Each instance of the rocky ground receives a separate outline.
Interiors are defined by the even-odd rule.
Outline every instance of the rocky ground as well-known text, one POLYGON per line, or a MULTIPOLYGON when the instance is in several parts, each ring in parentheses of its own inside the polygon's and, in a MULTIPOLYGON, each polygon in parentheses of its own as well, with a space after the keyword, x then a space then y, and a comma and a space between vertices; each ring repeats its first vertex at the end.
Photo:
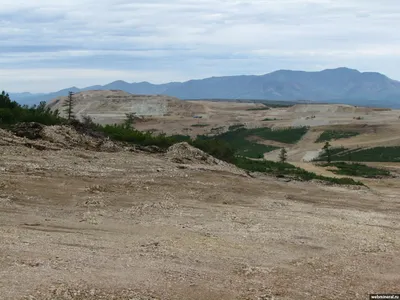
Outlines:
POLYGON ((251 177, 234 167, 214 159, 184 144, 176 146, 166 153, 151 153, 110 144, 102 148, 103 142, 79 134, 69 128, 52 127, 39 131, 48 133, 34 141, 0 130, 0 299, 179 299, 255 300, 260 299, 367 299, 369 293, 399 292, 400 282, 400 187, 393 182, 382 181, 367 188, 351 188, 281 180, 260 175, 251 177), (71 141, 76 140, 89 140, 83 148, 71 141))

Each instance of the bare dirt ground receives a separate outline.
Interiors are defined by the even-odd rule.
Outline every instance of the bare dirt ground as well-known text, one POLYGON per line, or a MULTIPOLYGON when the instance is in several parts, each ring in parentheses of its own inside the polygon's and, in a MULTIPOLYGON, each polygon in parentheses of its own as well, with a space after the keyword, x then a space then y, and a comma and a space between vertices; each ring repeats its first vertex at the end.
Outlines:
MULTIPOLYGON (((250 103, 199 101, 182 101, 177 98, 159 95, 134 95, 121 91, 86 91, 74 95, 75 106, 74 112, 79 118, 85 115, 92 117, 96 123, 105 124, 123 123, 127 113, 134 113, 145 118, 134 126, 139 130, 145 131, 149 130, 170 135, 175 134, 184 134, 194 137, 200 134, 216 133, 227 131, 230 125, 243 124, 248 128, 261 127, 281 128, 286 127, 311 126, 315 131, 321 132, 327 128, 341 128, 350 127, 363 132, 362 136, 356 137, 349 146, 365 145, 375 141, 375 145, 385 144, 400 145, 400 110, 380 109, 334 104, 300 104, 286 108, 272 108, 268 110, 258 110, 266 107, 262 104, 250 103)), ((62 113, 65 97, 59 97, 49 102, 49 106, 53 109, 59 109, 62 113)), ((297 158, 293 160, 301 160, 297 158)))
POLYGON ((318 183, 286 182, 270 177, 258 176, 251 178, 233 167, 210 160, 176 162, 176 155, 121 151, 117 153, 99 152, 74 148, 57 150, 50 147, 40 151, 4 133, 0 146, 0 299, 28 299, 141 299, 265 300, 318 299, 366 299, 369 293, 400 292, 400 189, 397 178, 371 182, 370 188, 353 188, 322 185, 318 183))

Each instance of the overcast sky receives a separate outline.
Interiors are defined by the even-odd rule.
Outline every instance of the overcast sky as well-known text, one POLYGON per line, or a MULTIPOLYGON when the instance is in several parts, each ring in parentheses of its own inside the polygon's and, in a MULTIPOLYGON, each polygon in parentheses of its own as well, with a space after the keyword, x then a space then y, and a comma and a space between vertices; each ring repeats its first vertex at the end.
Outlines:
POLYGON ((344 66, 365 71, 375 71, 383 73, 394 79, 400 79, 400 0, 176 0, 0 0, 0 88, 12 92, 49 92, 72 86, 83 87, 95 84, 103 84, 120 79, 130 82, 147 81, 158 83, 224 75, 263 74, 280 69, 290 69, 311 71, 344 66))

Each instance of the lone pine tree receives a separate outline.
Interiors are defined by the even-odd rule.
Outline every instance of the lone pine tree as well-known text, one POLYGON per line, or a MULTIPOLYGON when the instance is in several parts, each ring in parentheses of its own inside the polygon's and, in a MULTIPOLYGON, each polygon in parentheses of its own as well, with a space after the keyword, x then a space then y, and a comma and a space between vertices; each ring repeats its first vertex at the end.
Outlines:
POLYGON ((331 163, 331 146, 329 142, 326 142, 323 148, 324 152, 325 151, 327 163, 331 163))
POLYGON ((70 91, 68 94, 68 98, 67 99, 64 103, 63 105, 65 108, 65 110, 64 110, 67 116, 67 120, 69 121, 74 119, 73 109, 74 107, 74 100, 73 96, 74 96, 73 92, 70 91))
POLYGON ((282 148, 280 152, 279 158, 281 163, 285 163, 287 160, 287 150, 284 148, 282 148))

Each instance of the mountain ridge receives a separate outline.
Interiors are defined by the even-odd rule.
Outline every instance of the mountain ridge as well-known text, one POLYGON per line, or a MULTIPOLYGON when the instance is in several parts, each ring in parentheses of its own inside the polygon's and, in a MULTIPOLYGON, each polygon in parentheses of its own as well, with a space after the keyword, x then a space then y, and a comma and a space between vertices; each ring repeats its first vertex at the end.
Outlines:
POLYGON ((361 72, 357 70, 343 67, 332 69, 327 69, 320 71, 279 70, 262 75, 215 76, 202 79, 193 79, 183 82, 172 82, 160 84, 154 84, 146 81, 130 83, 122 80, 117 80, 105 85, 95 85, 87 87, 81 89, 74 87, 47 94, 10 93, 11 97, 16 101, 28 104, 37 103, 41 101, 48 101, 59 96, 66 96, 69 91, 77 92, 91 90, 121 90, 129 93, 142 95, 147 94, 162 94, 179 98, 195 100, 199 99, 278 100, 296 101, 303 100, 360 105, 400 107, 400 82, 389 78, 379 72, 361 72))

